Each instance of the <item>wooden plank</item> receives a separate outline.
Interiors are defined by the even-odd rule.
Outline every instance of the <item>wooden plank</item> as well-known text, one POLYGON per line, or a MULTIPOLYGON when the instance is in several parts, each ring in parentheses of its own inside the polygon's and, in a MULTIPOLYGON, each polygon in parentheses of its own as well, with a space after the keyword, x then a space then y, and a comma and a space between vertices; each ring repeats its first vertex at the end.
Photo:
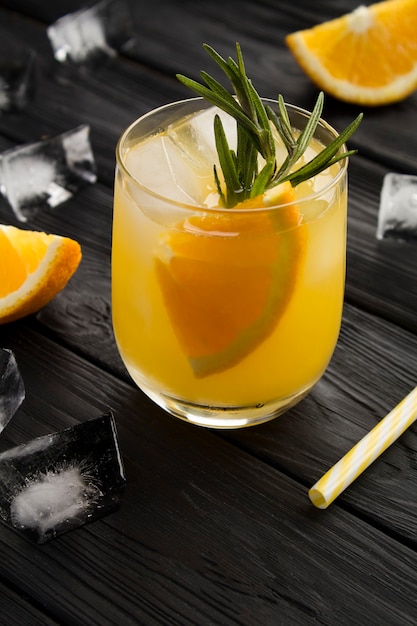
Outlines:
MULTIPOLYGON (((28 129, 37 128, 39 134, 45 131, 50 135, 66 129, 69 111, 73 111, 72 126, 83 120, 92 124, 92 141, 99 167, 99 174, 108 188, 97 185, 80 193, 72 200, 51 213, 31 221, 31 226, 77 237, 83 245, 84 259, 81 268, 65 292, 39 315, 39 319, 63 340, 80 349, 93 348, 91 355, 105 363, 111 358, 116 362, 114 347, 111 342, 109 262, 112 192, 111 188, 114 166, 114 146, 122 124, 112 128, 104 121, 108 118, 127 121, 126 115, 133 116, 134 97, 127 86, 119 100, 107 82, 103 83, 81 74, 68 72, 68 83, 50 80, 50 58, 41 72, 41 86, 51 95, 46 102, 40 97, 37 105, 24 115, 4 116, 0 120, 9 133, 13 131, 17 139, 28 138, 28 129), (76 106, 68 103, 68 89, 74 90, 76 106), (102 232, 98 246, 95 235, 102 232), (100 341, 104 347, 104 353, 98 348, 100 341), (83 233, 79 228, 79 222, 84 224, 83 233), (107 97, 113 93, 110 106, 107 97), (62 320, 66 315, 66 323, 63 329, 62 320)), ((412 330, 416 329, 417 282, 416 277, 416 246, 388 242, 377 242, 375 238, 379 193, 383 176, 388 169, 358 157, 351 160, 350 169, 350 191, 347 300, 412 330)), ((19 16, 6 14, 8 19, 3 26, 18 34, 22 41, 34 35, 37 47, 44 35, 43 28, 25 22, 22 30, 19 16)), ((150 98, 156 83, 168 90, 172 89, 171 82, 158 76, 153 78, 150 98)), ((17 223, 3 199, 1 214, 2 220, 17 223)), ((131 88, 137 71, 132 70, 130 74, 131 88)), ((47 55, 45 41, 41 58, 47 55)), ((145 89, 141 89, 140 99, 142 103, 145 89)), ((132 67, 120 62, 119 67, 132 67)))
MULTIPOLYGON (((8 333, 8 344, 14 349, 27 386, 27 399, 2 435, 3 444, 9 446, 83 420, 111 408, 115 413, 128 484, 123 506, 117 513, 39 548, 0 525, 1 562, 0 571, 22 593, 37 600, 60 623, 170 623, 275 624, 278 616, 282 623, 306 624, 311 623, 411 624, 417 611, 417 600, 413 591, 417 582, 415 551, 336 504, 326 512, 315 510, 306 498, 306 487, 278 470, 207 430, 193 427, 163 414, 131 386, 95 368, 58 345, 17 324, 8 333)), ((301 459, 307 442, 300 438, 287 453, 301 459)), ((306 439, 319 425, 306 420, 303 426, 306 439)), ((293 411, 286 424, 300 428, 297 413, 293 411)), ((341 396, 345 404, 359 403, 346 394, 341 396)), ((279 430, 286 423, 282 420, 275 423, 279 430)))
POLYGON ((109 186, 113 185, 116 143, 122 131, 136 118, 150 109, 167 102, 170 97, 179 100, 182 88, 178 81, 170 79, 165 81, 151 71, 126 62, 112 61, 90 74, 54 62, 44 26, 22 20, 19 16, 0 10, 0 34, 10 35, 23 46, 31 45, 37 53, 37 91, 34 99, 23 113, 0 115, 0 132, 11 141, 8 147, 52 137, 83 124, 88 124, 91 129, 91 142, 97 164, 99 179, 105 181, 109 186))
MULTIPOLYGON (((417 378, 417 337, 347 305, 340 339, 333 358, 325 375, 309 397, 283 417, 261 427, 215 434, 246 450, 252 455, 294 477, 308 488, 332 465, 362 437, 415 386, 417 378)), ((417 508, 409 494, 412 489, 414 469, 413 457, 417 447, 413 427, 340 498, 340 503, 361 514, 366 511, 367 517, 388 533, 402 536, 415 547, 417 508)), ((42 372, 50 370, 48 350, 44 355, 35 349, 37 338, 32 338, 27 323, 21 332, 17 323, 17 332, 26 343, 17 345, 18 350, 23 350, 23 359, 27 360, 26 351, 31 353, 27 375, 32 381, 36 376, 35 394, 56 396, 55 386, 44 379, 42 372)), ((83 402, 87 400, 99 409, 114 408, 113 394, 117 391, 118 383, 109 388, 113 400, 102 399, 96 387, 94 399, 88 400, 91 393, 88 383, 82 384, 77 373, 71 387, 76 390, 76 396, 62 388, 62 401, 55 405, 70 413, 70 404, 65 407, 64 402, 75 403, 81 412, 83 402)), ((167 416, 130 384, 132 394, 141 405, 141 411, 159 417, 165 424, 167 416)), ((0 329, 0 334, 6 347, 15 347, 14 330, 12 326, 0 329)), ((108 371, 119 372, 110 359, 106 364, 108 371)), ((21 433, 22 440, 28 437, 29 433, 21 433)), ((61 419, 58 414, 52 420, 61 419)), ((53 428, 53 421, 47 427, 53 428)))
MULTIPOLYGON (((263 96, 274 98, 282 91, 286 100, 311 109, 318 91, 297 65, 284 41, 285 35, 294 29, 294 15, 283 0, 270 6, 265 2, 261 8, 249 0, 237 3, 231 0, 222 3, 222 28, 218 29, 219 11, 217 6, 211 2, 194 3, 191 7, 166 0, 156 0, 149 7, 136 3, 132 3, 136 43, 129 51, 129 58, 138 62, 134 66, 120 57, 109 63, 107 67, 83 76, 83 72, 69 71, 53 62, 51 49, 45 30, 47 24, 27 22, 16 14, 2 11, 0 25, 38 51, 43 62, 61 84, 60 119, 51 112, 43 117, 45 133, 49 128, 47 121, 72 120, 74 102, 78 111, 86 104, 89 110, 82 111, 87 121, 96 114, 96 127, 100 125, 101 111, 100 93, 115 109, 104 121, 112 126, 116 123, 119 132, 130 121, 145 111, 148 83, 156 97, 149 100, 149 107, 190 95, 189 91, 173 78, 179 70, 197 78, 202 68, 215 72, 215 68, 202 48, 202 43, 208 41, 224 55, 234 54, 234 44, 238 39, 244 48, 248 72, 263 96), (89 99, 74 96, 77 83, 90 85, 89 99), (144 66, 156 70, 155 78, 143 78, 144 66), (168 38, 165 23, 176 23, 168 38), (132 97, 136 91, 140 94, 131 113, 132 97), (67 96, 71 87, 71 101, 67 96)), ((413 95, 404 101, 389 107, 366 108, 364 122, 351 142, 351 147, 358 147, 363 155, 389 164, 393 170, 417 172, 417 139, 407 131, 413 124, 417 100, 417 94, 413 95)), ((356 8, 354 0, 341 6, 318 8, 300 2, 296 9, 297 16, 304 13, 304 21, 299 27, 338 15, 342 12, 356 8)), ((357 115, 359 108, 328 97, 325 112, 326 119, 340 130, 357 115)), ((20 3, 22 12, 40 12, 41 18, 49 23, 58 9, 49 9, 41 3, 38 8, 25 9, 26 3, 20 3)), ((66 4, 67 9, 76 9, 84 4, 79 2, 66 4)), ((54 99, 54 89, 48 84, 48 98, 54 99)), ((33 134, 37 124, 28 127, 33 134)), ((40 90, 42 94, 43 80, 41 76, 40 90)), ((40 98, 41 104, 49 105, 40 98)), ((30 115, 35 113, 36 105, 30 115)))
MULTIPOLYGON (((39 94, 36 101, 25 114, 0 117, 0 129, 17 143, 54 135, 82 123, 90 123, 92 130, 91 139, 98 166, 99 177, 111 190, 114 170, 114 151, 117 138, 124 127, 147 108, 162 103, 162 93, 167 98, 179 97, 182 89, 172 78, 154 73, 139 66, 119 60, 92 76, 71 70, 61 72, 52 61, 49 45, 45 40, 44 26, 22 21, 17 15, 4 12, 4 20, 0 21, 1 27, 19 37, 21 41, 33 41, 35 48, 41 50, 39 94), (48 93, 48 98, 42 98, 42 93, 48 93), (75 95, 69 100, 69 92, 75 95)), ((366 159, 354 157, 350 165, 350 191, 347 299, 412 330, 416 330, 417 286, 416 267, 417 247, 411 243, 402 245, 395 242, 377 242, 375 236, 379 198, 383 177, 395 165, 399 165, 397 157, 380 166, 366 159)), ((384 129, 394 127, 398 144, 389 148, 389 154, 401 151, 412 165, 417 147, 412 144, 412 136, 405 141, 401 129, 408 128, 415 110, 415 102, 411 99, 400 105, 409 109, 406 115, 396 109, 395 116, 400 114, 404 123, 397 129, 392 116, 392 108, 368 112, 384 129)), ((93 197, 91 203, 100 202, 105 209, 104 219, 108 220, 111 213, 111 196, 104 190, 97 200, 93 197)), ((363 129, 370 128, 364 137, 364 143, 379 146, 378 136, 368 117, 363 129)), ((90 200, 92 194, 88 192, 65 207, 72 213, 74 204, 90 200)), ((65 229, 65 221, 47 221, 52 230, 65 229)), ((4 220, 13 221, 10 212, 3 200, 4 220)), ((91 205, 82 207, 83 219, 95 209, 91 205)), ((34 225, 39 228, 45 220, 35 221, 34 225)), ((384 151, 377 158, 381 160, 387 158, 384 151)), ((62 213, 59 208, 56 213, 62 220, 62 213)), ((103 227, 109 232, 109 221, 103 227)), ((14 145, 11 139, 5 148, 14 145)), ((387 139, 385 134, 381 141, 385 144, 387 139)), ((95 212, 95 220, 102 218, 95 212)))
MULTIPOLYGON (((339 341, 330 365, 325 375, 305 400, 287 414, 259 428, 231 432, 220 435, 271 465, 294 477, 309 488, 356 443, 363 437, 417 385, 417 337, 347 305, 339 341)), ((414 425, 368 469, 337 500, 339 505, 367 519, 393 536, 400 536, 416 549, 417 507, 414 498, 410 498, 415 480, 415 457, 417 449, 416 426, 414 425)))
MULTIPOLYGON (((83 251, 83 260, 79 269, 64 291, 37 315, 37 319, 60 340, 84 352, 104 364, 111 362, 121 375, 124 368, 116 364, 118 359, 113 340, 111 321, 110 263, 112 204, 112 191, 98 183, 84 189, 68 202, 30 221, 29 227, 70 236, 80 241, 83 251)), ((352 164, 351 189, 350 193, 346 293, 347 301, 394 322, 415 333, 417 326, 417 249, 415 245, 389 241, 377 242, 375 235, 378 206, 377 192, 385 169, 358 158, 352 164)), ((0 220, 20 225, 12 217, 11 210, 4 203, 0 208, 0 220)))
POLYGON ((29 601, 11 589, 5 584, 0 581, 0 615, 1 623, 8 626, 58 626, 58 622, 50 618, 44 611, 42 607, 40 608, 29 601))
POLYGON ((417 242, 408 242, 392 239, 377 240, 376 235, 381 190, 384 176, 392 169, 355 156, 349 164, 349 197, 346 296, 348 301, 385 318, 413 332, 417 332, 417 242))
MULTIPOLYGON (((369 111, 355 141, 362 154, 351 162, 347 299, 340 341, 328 371, 309 397, 285 416, 259 428, 222 434, 184 424, 160 411, 129 382, 115 348, 110 321, 110 248, 112 185, 115 141, 123 128, 146 109, 187 94, 173 76, 178 69, 194 75, 209 64, 200 44, 207 40, 227 55, 238 38, 248 55, 248 67, 264 95, 276 96, 277 85, 284 85, 286 98, 309 107, 317 93, 284 47, 283 34, 355 7, 352 2, 289 5, 285 2, 240 1, 185 3, 157 0, 151 4, 133 3, 138 39, 125 58, 118 57, 94 74, 65 68, 54 63, 45 30, 47 22, 84 4, 81 0, 52 4, 43 0, 3 0, 0 12, 0 35, 11 33, 19 42, 33 45, 39 53, 39 85, 35 103, 22 115, 0 116, 0 148, 58 133, 82 122, 91 123, 93 144, 99 168, 99 182, 55 210, 31 220, 29 226, 72 235, 83 243, 83 264, 66 289, 37 316, 0 328, 0 344, 14 348, 25 380, 28 397, 0 438, 0 450, 112 410, 115 414, 129 484, 121 511, 42 547, 34 546, 4 526, 0 526, 0 579, 7 581, 0 604, 0 615, 33 625, 45 611, 44 624, 275 624, 414 624, 417 611, 416 582, 415 430, 414 426, 327 511, 316 511, 307 499, 307 488, 409 390, 416 380, 416 279, 415 247, 375 240, 378 195, 383 174, 393 168, 415 172, 417 139, 408 132, 415 122, 416 96, 395 106, 369 111), (410 333, 379 318, 391 319, 410 333)), ((327 98, 326 117, 340 129, 358 109, 327 98)), ((17 223, 5 202, 1 201, 0 219, 17 223)))

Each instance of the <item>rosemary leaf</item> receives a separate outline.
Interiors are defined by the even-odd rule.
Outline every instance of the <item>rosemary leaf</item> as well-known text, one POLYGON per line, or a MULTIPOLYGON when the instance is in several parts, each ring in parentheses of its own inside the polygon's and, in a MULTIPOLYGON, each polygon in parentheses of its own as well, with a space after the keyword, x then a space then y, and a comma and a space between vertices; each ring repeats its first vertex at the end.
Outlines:
POLYGON ((309 162, 294 172, 279 181, 290 180, 294 186, 317 175, 319 173, 336 162, 348 156, 347 152, 337 155, 339 150, 358 127, 362 119, 362 114, 359 114, 351 124, 330 144, 320 152, 309 162))
MULTIPOLYGON (((243 190, 250 190, 252 185, 253 177, 257 175, 258 167, 258 151, 247 132, 238 124, 237 133, 237 169, 240 174, 241 186, 243 190)), ((249 196, 246 191, 244 199, 249 196)))
POLYGON ((240 182, 236 167, 236 157, 233 156, 233 152, 229 147, 223 125, 219 116, 216 114, 214 121, 214 128, 216 148, 218 153, 220 165, 224 176, 226 188, 226 206, 233 206, 236 194, 240 192, 240 182))
POLYGON ((240 45, 236 42, 236 60, 230 57, 226 60, 208 44, 204 44, 204 48, 231 83, 234 93, 230 93, 220 82, 204 71, 200 72, 203 84, 180 74, 176 75, 181 82, 200 96, 235 119, 237 128, 237 141, 236 152, 230 149, 220 117, 216 115, 214 121, 215 142, 223 178, 223 183, 215 165, 213 169, 215 182, 221 202, 225 207, 233 207, 241 200, 261 194, 271 187, 288 180, 295 186, 312 177, 341 160, 353 155, 356 151, 341 151, 342 147, 356 130, 362 119, 362 113, 335 139, 309 162, 295 170, 297 164, 313 138, 323 110, 324 95, 321 91, 304 129, 300 132, 293 130, 283 95, 279 94, 277 112, 269 104, 265 105, 247 75, 240 45), (288 153, 282 164, 277 164, 273 128, 274 126, 288 153), (259 156, 263 158, 263 166, 259 166, 259 156))
POLYGON ((296 142, 294 139, 291 127, 288 119, 288 123, 281 117, 283 116, 278 117, 274 110, 268 105, 266 108, 268 117, 274 125, 279 134, 281 139, 289 154, 293 152, 296 146, 296 142))
POLYGON ((310 143, 320 119, 323 107, 323 92, 320 92, 315 105, 311 114, 305 127, 298 137, 296 144, 296 149, 293 158, 295 162, 302 156, 310 143))
POLYGON ((255 197, 263 193, 267 185, 268 181, 270 181, 275 168, 275 160, 272 158, 266 162, 266 163, 255 179, 251 190, 250 197, 255 197))
POLYGON ((319 163, 314 164, 313 160, 304 166, 293 172, 279 181, 281 182, 290 181, 294 187, 303 182, 317 175, 329 167, 330 167, 339 161, 347 158, 356 154, 358 150, 350 150, 338 155, 336 155, 325 164, 319 163))
POLYGON ((220 200, 221 205, 226 206, 226 199, 224 195, 220 180, 218 175, 216 165, 214 165, 213 168, 214 177, 217 189, 217 190, 220 200))

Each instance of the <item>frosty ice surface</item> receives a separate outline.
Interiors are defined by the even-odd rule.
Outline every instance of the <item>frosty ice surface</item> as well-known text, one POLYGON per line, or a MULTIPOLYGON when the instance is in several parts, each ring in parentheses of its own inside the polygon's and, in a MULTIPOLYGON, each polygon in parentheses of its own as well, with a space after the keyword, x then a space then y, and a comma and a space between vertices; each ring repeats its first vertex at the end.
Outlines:
POLYGON ((37 530, 41 537, 45 537, 48 531, 52 530, 65 520, 74 519, 84 514, 89 504, 95 500, 100 492, 98 488, 85 483, 79 468, 74 467, 68 469, 49 471, 36 477, 36 480, 29 480, 28 485, 21 490, 11 502, 10 511, 11 524, 16 528, 37 530))
MULTIPOLYGON (((207 186, 202 182, 207 178, 207 184, 213 180, 213 163, 218 163, 215 145, 213 125, 214 114, 217 109, 209 108, 202 113, 191 118, 186 117, 177 122, 171 124, 158 135, 152 137, 128 153, 126 159, 128 167, 133 171, 138 172, 138 178, 144 183, 146 187, 161 191, 164 196, 188 205, 204 205, 207 194, 207 186)), ((232 118, 223 113, 219 112, 228 131, 232 134, 236 124, 232 118)))
POLYGON ((68 199, 79 189, 87 183, 94 183, 96 179, 96 170, 94 158, 89 139, 89 125, 83 125, 47 140, 23 145, 7 150, 0 154, 0 191, 8 200, 16 215, 20 221, 25 221, 37 212, 42 209, 55 207, 68 199))
POLYGON ((235 149, 236 143, 236 122, 233 117, 214 107, 210 107, 190 117, 188 116, 181 120, 171 124, 167 128, 167 135, 175 146, 180 154, 194 167, 199 168, 209 168, 212 170, 213 163, 218 164, 218 159, 215 141, 214 126, 214 117, 216 113, 221 119, 230 147, 235 149))
POLYGON ((5 53, 2 46, 0 46, 0 113, 20 111, 26 108, 34 94, 36 85, 35 70, 35 63, 36 55, 34 51, 30 50, 25 50, 15 51, 10 49, 5 53))
POLYGON ((190 165, 180 152, 176 148, 171 139, 164 134, 143 144, 139 150, 132 151, 127 158, 129 167, 134 168, 136 163, 140 161, 140 177, 149 183, 154 181, 163 188, 167 195, 180 203, 191 204, 198 204, 198 193, 199 189, 198 178, 190 175, 191 171, 190 165))
POLYGON ((132 39, 131 28, 131 19, 128 5, 122 0, 104 0, 94 5, 81 9, 73 13, 65 15, 49 26, 47 32, 56 59, 60 62, 70 62, 78 64, 108 56, 114 56, 116 51, 132 39))
POLYGON ((0 454, 0 519, 15 530, 37 543, 44 543, 68 531, 107 515, 119 507, 126 482, 117 440, 116 429, 113 417, 110 413, 62 431, 37 438, 0 454))
POLYGON ((407 240, 417 240, 417 176, 393 173, 389 173, 385 175, 381 192, 378 218, 377 235, 377 239, 392 238, 407 240))
POLYGON ((25 398, 25 392, 24 383, 18 368, 15 357, 12 351, 4 348, 0 348, 0 434, 13 416, 25 398))

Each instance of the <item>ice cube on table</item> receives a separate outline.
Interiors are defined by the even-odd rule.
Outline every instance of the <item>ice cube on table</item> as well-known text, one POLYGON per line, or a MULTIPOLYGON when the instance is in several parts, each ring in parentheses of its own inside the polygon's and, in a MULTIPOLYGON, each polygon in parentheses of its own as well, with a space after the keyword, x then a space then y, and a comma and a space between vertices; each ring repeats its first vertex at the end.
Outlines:
POLYGON ((96 520, 113 512, 120 506, 126 481, 117 439, 116 427, 112 412, 58 432, 36 438, 27 443, 8 450, 0 454, 0 520, 35 543, 44 543, 82 525, 96 520))
POLYGON ((389 173, 385 175, 380 196, 380 203, 378 216, 377 235, 377 239, 392 238, 402 240, 417 240, 417 176, 394 173, 389 173))
POLYGON ((10 349, 0 348, 0 433, 2 432, 17 410, 25 398, 25 392, 24 383, 21 375, 13 352, 10 349))
POLYGON ((29 144, 24 144, 0 153, 0 192, 6 197, 19 220, 25 222, 40 210, 55 207, 72 197, 75 192, 85 185, 96 181, 96 169, 94 157, 89 139, 89 133, 90 129, 88 125, 83 125, 49 139, 29 144))
POLYGON ((47 32, 56 60, 60 62, 69 62, 77 65, 88 62, 97 61, 104 57, 114 56, 118 50, 132 40, 132 22, 128 4, 122 0, 103 0, 95 4, 63 16, 48 27, 47 32))
POLYGON ((36 55, 33 50, 17 50, 13 47, 6 50, 4 42, 0 46, 0 113, 18 112, 25 109, 33 97, 36 89, 36 82, 35 67, 36 55))

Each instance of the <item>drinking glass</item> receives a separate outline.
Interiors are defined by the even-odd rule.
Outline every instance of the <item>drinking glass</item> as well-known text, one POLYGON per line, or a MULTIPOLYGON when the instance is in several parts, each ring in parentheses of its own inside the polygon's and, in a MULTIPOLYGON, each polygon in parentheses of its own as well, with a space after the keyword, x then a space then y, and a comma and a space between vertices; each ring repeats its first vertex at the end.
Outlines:
MULTIPOLYGON (((334 351, 340 329, 344 292, 346 244, 347 159, 343 159, 312 179, 295 187, 295 198, 286 193, 272 206, 254 203, 219 209, 212 165, 217 163, 213 126, 214 111, 221 116, 231 145, 236 139, 235 121, 199 97, 159 107, 136 120, 122 135, 117 144, 112 247, 112 317, 117 346, 128 372, 143 392, 172 415, 192 423, 213 428, 236 428, 259 424, 277 417, 304 397, 321 378, 334 351)), ((304 159, 308 160, 337 136, 337 132, 321 119, 304 159)), ((310 114, 304 110, 287 104, 292 127, 302 131, 310 114)), ((277 136, 277 160, 284 160, 286 152, 277 136)), ((276 102, 268 100, 268 104, 276 108, 276 102)))

